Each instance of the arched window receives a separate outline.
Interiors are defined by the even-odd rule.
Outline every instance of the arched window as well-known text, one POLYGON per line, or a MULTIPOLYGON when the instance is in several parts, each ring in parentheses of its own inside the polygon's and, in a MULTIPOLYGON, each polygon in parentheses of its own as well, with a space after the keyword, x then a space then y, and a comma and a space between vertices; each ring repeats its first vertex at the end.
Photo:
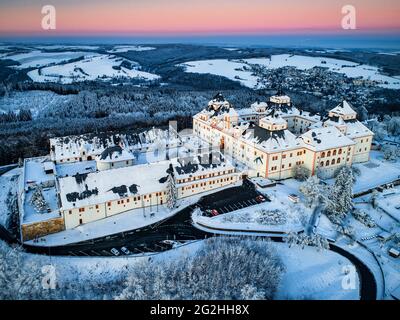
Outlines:
POLYGON ((335 163, 335 159, 333 159, 331 164, 334 165, 335 163))
POLYGON ((341 163, 340 162, 340 158, 337 159, 337 164, 341 163))
POLYGON ((322 160, 320 163, 321 168, 322 167, 324 166, 324 162, 322 160))
POLYGON ((324 158, 325 156, 325 152, 323 152, 322 151, 321 158, 324 158))
POLYGON ((331 151, 328 151, 327 153, 327 157, 330 157, 331 155, 331 151))
POLYGON ((335 149, 333 152, 333 156, 335 156, 337 152, 335 149))
POLYGON ((339 149, 338 153, 339 155, 342 154, 342 149, 339 149))
POLYGON ((326 162, 326 166, 329 166, 330 161, 328 159, 326 162))

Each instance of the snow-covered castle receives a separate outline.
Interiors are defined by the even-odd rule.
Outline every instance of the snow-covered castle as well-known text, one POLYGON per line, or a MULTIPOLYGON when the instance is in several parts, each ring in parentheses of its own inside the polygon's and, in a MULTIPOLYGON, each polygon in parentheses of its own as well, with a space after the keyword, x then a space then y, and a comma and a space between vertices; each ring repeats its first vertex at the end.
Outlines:
POLYGON ((221 147, 226 155, 230 155, 237 161, 247 166, 249 176, 258 176, 273 179, 285 179, 293 176, 295 167, 300 166, 307 168, 312 176, 318 172, 322 177, 331 177, 337 168, 354 163, 368 161, 373 135, 371 131, 356 119, 357 114, 348 102, 344 101, 330 111, 326 117, 297 109, 292 103, 290 97, 279 91, 266 102, 259 102, 252 104, 250 108, 236 110, 231 105, 221 94, 217 94, 209 103, 207 107, 193 117, 193 130, 196 135, 212 144, 221 147))
POLYGON ((300 110, 293 105, 289 97, 280 92, 265 102, 256 102, 249 108, 235 110, 221 94, 217 94, 208 104, 206 108, 193 117, 193 134, 184 134, 171 130, 152 129, 140 134, 109 136, 104 134, 63 137, 50 139, 50 156, 41 158, 25 159, 23 180, 24 184, 20 199, 22 233, 24 240, 63 230, 132 210, 146 208, 157 210, 159 206, 173 207, 176 200, 207 192, 213 192, 238 182, 245 177, 261 177, 276 180, 293 177, 298 167, 304 167, 313 175, 317 173, 330 178, 337 168, 357 162, 368 161, 373 133, 356 119, 357 114, 348 102, 344 101, 328 113, 326 117, 300 110), (149 160, 149 155, 157 158, 149 160), (40 201, 32 201, 36 196, 40 201))

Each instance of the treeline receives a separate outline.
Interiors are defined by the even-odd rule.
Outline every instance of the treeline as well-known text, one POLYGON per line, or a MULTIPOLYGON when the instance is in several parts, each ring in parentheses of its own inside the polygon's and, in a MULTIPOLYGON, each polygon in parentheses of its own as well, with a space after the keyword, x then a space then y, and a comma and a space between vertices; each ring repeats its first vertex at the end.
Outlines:
POLYGON ((11 122, 30 121, 32 120, 32 114, 29 108, 25 110, 20 110, 19 112, 9 111, 6 113, 0 114, 0 123, 11 122))

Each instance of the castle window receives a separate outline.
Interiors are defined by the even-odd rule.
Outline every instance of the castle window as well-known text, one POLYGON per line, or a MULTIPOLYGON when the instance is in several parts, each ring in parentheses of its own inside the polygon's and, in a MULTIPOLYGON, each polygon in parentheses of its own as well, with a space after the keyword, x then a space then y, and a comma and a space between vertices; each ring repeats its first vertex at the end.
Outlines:
POLYGON ((85 208, 79 208, 79 212, 84 212, 85 210, 85 208))
POLYGON ((331 151, 328 151, 327 153, 327 157, 330 157, 331 155, 331 151))
POLYGON ((342 149, 339 149, 338 154, 342 154, 342 149))
POLYGON ((323 152, 322 151, 321 158, 324 158, 325 156, 325 152, 323 152))
POLYGON ((337 159, 337 164, 341 163, 340 162, 340 158, 337 159))
POLYGON ((335 156, 337 152, 336 151, 335 149, 333 152, 333 156, 335 156))
POLYGON ((335 159, 333 159, 331 164, 334 165, 335 163, 335 159))
POLYGON ((321 168, 322 167, 324 166, 324 162, 322 160, 320 163, 321 168))
POLYGON ((328 159, 326 162, 326 166, 329 166, 330 162, 328 159))
POLYGON ((111 206, 111 202, 108 202, 108 206, 111 206))

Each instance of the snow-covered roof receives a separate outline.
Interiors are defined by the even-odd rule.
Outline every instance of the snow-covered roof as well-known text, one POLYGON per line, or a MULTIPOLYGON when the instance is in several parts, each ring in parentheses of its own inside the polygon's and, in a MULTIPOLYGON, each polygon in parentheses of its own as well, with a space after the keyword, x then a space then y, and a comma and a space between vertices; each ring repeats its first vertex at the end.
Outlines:
POLYGON ((77 158, 81 157, 83 154, 92 156, 93 157, 100 155, 106 148, 120 144, 122 144, 126 150, 133 150, 152 145, 153 143, 176 144, 179 139, 175 135, 171 135, 168 130, 163 130, 156 128, 151 129, 140 133, 118 134, 95 133, 80 135, 60 137, 50 139, 50 153, 52 161, 58 161, 66 159, 77 158))
POLYGON ((245 132, 243 136, 243 139, 257 144, 262 149, 267 152, 277 152, 281 150, 286 150, 296 148, 298 148, 302 145, 302 141, 296 138, 296 136, 288 130, 280 130, 274 131, 268 130, 257 125, 249 127, 245 132))
POLYGON ((107 148, 98 156, 96 160, 100 162, 108 162, 125 161, 132 160, 134 159, 134 155, 130 152, 123 148, 119 146, 112 146, 107 148))
POLYGON ((351 115, 356 114, 356 113, 350 104, 345 100, 343 100, 340 104, 331 110, 329 111, 335 113, 342 115, 351 115))
POLYGON ((356 143, 341 133, 336 127, 330 126, 328 127, 324 127, 312 129, 305 133, 301 135, 302 139, 307 146, 312 148, 313 150, 318 151, 341 147, 350 146, 356 143))
POLYGON ((167 170, 169 167, 169 160, 157 163, 138 165, 133 166, 78 175, 61 178, 59 180, 60 197, 63 211, 64 210, 102 203, 127 197, 133 195, 142 195, 160 191, 164 189, 166 181, 160 183, 160 179, 168 175, 167 170))
POLYGON ((352 139, 365 136, 373 135, 373 132, 370 130, 363 124, 357 120, 353 119, 355 120, 349 120, 345 121, 345 124, 347 128, 346 132, 346 136, 347 136, 352 139))
POLYGON ((196 174, 201 175, 223 170, 234 169, 232 165, 224 159, 220 153, 216 153, 212 159, 203 155, 162 161, 149 164, 138 165, 96 172, 82 174, 78 174, 74 176, 59 178, 59 182, 60 196, 63 210, 67 210, 106 202, 135 195, 143 195, 161 191, 165 189, 167 180, 171 164, 177 178, 182 179, 196 174))

